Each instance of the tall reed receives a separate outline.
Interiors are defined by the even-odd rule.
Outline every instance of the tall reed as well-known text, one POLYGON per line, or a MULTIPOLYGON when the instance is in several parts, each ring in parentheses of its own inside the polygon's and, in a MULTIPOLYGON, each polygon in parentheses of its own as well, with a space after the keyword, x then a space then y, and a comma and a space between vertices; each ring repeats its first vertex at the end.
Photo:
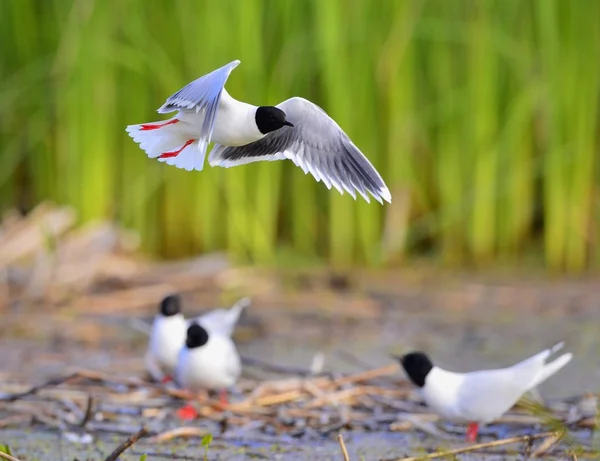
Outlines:
POLYGON ((221 0, 164 2, 61 0, 0 2, 0 152, 0 208, 30 207, 46 197, 75 206, 82 220, 111 217, 140 232, 147 252, 172 257, 225 249, 237 260, 273 264, 289 256, 328 261, 335 266, 393 264, 412 256, 434 254, 443 265, 491 264, 500 260, 520 261, 541 247, 544 264, 552 270, 578 272, 598 264, 598 177, 600 53, 599 3, 594 1, 440 0, 346 0, 287 2, 272 0, 221 0), (251 164, 229 169, 209 168, 191 174, 147 158, 124 131, 125 125, 164 118, 155 112, 166 97, 190 81, 236 58, 243 62, 229 78, 228 89, 234 97, 256 104, 275 104, 297 94, 323 106, 379 169, 394 196, 392 205, 368 204, 324 187, 288 161, 251 164))

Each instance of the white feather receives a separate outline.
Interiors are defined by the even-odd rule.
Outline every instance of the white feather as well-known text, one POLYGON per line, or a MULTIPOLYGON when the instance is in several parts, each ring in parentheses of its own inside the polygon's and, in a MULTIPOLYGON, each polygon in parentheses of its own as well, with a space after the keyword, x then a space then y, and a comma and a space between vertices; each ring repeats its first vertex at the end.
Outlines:
POLYGON ((186 346, 182 347, 178 357, 175 373, 175 381, 184 388, 193 391, 204 389, 220 390, 235 385, 241 373, 241 360, 234 344, 229 336, 216 333, 209 334, 208 342, 202 346, 190 349, 186 346))

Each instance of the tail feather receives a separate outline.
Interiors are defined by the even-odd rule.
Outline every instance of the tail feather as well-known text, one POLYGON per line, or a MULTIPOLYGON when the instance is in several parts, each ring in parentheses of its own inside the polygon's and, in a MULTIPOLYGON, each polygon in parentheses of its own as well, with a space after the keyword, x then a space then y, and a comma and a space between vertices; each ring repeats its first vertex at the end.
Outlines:
POLYGON ((242 312, 246 307, 250 305, 250 298, 242 298, 229 309, 216 309, 208 312, 200 316, 193 320, 201 324, 205 328, 210 331, 217 332, 224 335, 231 336, 242 312))
POLYGON ((243 310, 251 304, 250 298, 244 297, 236 302, 229 310, 231 322, 234 326, 236 324, 243 310))
POLYGON ((174 117, 165 121, 146 123, 128 126, 126 130, 130 136, 150 158, 156 158, 160 161, 189 171, 194 170, 203 170, 205 149, 200 149, 198 142, 187 128, 187 124, 179 122, 178 118, 174 117))
POLYGON ((521 368, 542 367, 549 356, 561 349, 564 345, 564 342, 560 342, 555 345, 540 352, 514 365, 512 368, 521 368))
POLYGON ((158 161, 190 171, 195 170, 202 170, 203 159, 198 154, 197 147, 198 143, 192 140, 188 140, 183 146, 173 151, 163 153, 158 157, 158 161))
POLYGON ((565 353, 553 361, 544 365, 542 369, 537 375, 529 388, 532 388, 537 386, 553 375, 566 365, 572 359, 573 355, 572 353, 565 353))
POLYGON ((560 342, 555 345, 536 354, 510 367, 519 382, 524 383, 525 389, 529 390, 537 386, 555 373, 568 363, 572 357, 571 353, 566 354, 547 364, 549 357, 564 347, 564 342, 560 342))

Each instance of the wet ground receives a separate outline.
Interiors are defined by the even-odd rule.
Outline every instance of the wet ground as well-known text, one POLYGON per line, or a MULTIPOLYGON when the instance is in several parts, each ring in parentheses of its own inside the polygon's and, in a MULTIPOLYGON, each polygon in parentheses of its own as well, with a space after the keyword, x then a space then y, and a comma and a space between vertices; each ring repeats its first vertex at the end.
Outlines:
MULTIPOLYGON (((509 365, 562 340, 576 356, 568 366, 539 388, 545 399, 558 399, 600 390, 600 279, 549 281, 510 277, 496 278, 493 282, 469 277, 388 273, 345 276, 267 276, 264 284, 240 281, 227 296, 234 300, 235 294, 252 296, 253 304, 246 312, 236 333, 236 339, 241 355, 273 363, 309 367, 317 351, 325 355, 325 369, 348 372, 391 364, 390 353, 399 354, 415 349, 425 350, 442 366, 460 371, 509 365)), ((16 304, 2 314, 3 326, 0 341, 0 381, 35 383, 66 372, 72 365, 126 376, 143 375, 142 357, 147 337, 132 326, 132 319, 152 320, 153 308, 120 310, 117 306, 44 310, 16 304)), ((334 434, 321 440, 299 440, 275 436, 267 440, 214 440, 209 459, 336 459, 342 459, 334 434)), ((50 431, 23 432, 0 428, 0 443, 9 443, 22 460, 102 459, 126 436, 102 435, 98 443, 78 447, 50 431)), ((462 446, 461 436, 448 443, 417 431, 406 433, 349 433, 345 435, 352 460, 397 458, 444 446, 462 446)), ((203 453, 198 440, 170 445, 150 445, 139 442, 124 460, 137 460, 142 452, 154 453, 149 459, 200 459, 203 453)), ((185 314, 193 315, 222 302, 221 292, 185 293, 189 307, 185 314)), ((591 440, 591 434, 581 433, 578 437, 591 440)), ((490 437, 498 436, 498 431, 492 430, 490 437)), ((485 459, 512 459, 492 456, 485 459)))

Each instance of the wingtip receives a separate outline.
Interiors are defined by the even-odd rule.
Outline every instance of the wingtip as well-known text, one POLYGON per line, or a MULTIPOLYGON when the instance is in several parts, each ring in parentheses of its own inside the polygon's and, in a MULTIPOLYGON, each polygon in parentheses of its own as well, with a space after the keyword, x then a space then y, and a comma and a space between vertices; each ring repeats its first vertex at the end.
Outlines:
POLYGON ((574 356, 574 354, 569 352, 570 353, 567 353, 563 354, 565 365, 571 361, 574 356))
POLYGON ((392 202, 391 194, 388 188, 387 187, 380 189, 380 196, 387 202, 391 204, 392 202))
POLYGON ((251 298, 249 297, 243 297, 236 302, 233 307, 239 309, 239 310, 243 310, 250 306, 251 304, 251 298))
POLYGON ((550 348, 550 352, 553 353, 554 353, 560 350, 564 347, 565 343, 564 341, 561 341, 550 348))
POLYGON ((238 302, 238 304, 245 308, 251 305, 251 298, 249 297, 242 297, 238 302))

